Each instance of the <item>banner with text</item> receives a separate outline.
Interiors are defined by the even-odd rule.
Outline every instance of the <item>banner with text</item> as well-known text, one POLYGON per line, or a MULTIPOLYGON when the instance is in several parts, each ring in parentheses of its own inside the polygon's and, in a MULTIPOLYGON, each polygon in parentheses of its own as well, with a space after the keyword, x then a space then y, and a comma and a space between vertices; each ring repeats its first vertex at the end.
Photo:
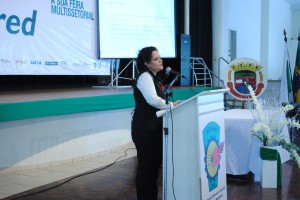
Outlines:
POLYGON ((97 15, 96 10, 96 0, 49 0, 45 1, 35 0, 1 0, 0 7, 0 75, 110 75, 110 59, 97 59, 97 26, 95 21, 97 15))

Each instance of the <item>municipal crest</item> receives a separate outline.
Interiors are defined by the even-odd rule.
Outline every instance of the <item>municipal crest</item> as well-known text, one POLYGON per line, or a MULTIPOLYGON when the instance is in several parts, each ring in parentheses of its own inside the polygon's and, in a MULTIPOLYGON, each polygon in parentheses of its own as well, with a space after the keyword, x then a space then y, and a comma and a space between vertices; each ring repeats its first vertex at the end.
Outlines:
POLYGON ((226 72, 225 73, 224 83, 226 87, 230 89, 229 92, 232 96, 238 99, 245 100, 250 100, 252 99, 248 89, 247 90, 247 85, 251 85, 256 95, 256 96, 260 96, 263 92, 265 90, 266 80, 264 79, 264 75, 262 70, 263 68, 258 62, 250 58, 240 58, 232 61, 227 68, 226 72))

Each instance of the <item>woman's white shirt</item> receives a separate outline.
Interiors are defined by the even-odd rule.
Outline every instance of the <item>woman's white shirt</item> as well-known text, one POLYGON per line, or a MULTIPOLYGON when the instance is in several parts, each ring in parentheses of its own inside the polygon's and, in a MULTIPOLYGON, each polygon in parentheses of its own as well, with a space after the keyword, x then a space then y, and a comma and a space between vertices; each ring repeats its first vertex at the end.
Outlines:
POLYGON ((153 78, 149 73, 150 72, 144 72, 144 73, 140 75, 137 81, 137 87, 141 92, 148 104, 158 109, 164 109, 166 105, 165 104, 165 100, 157 95, 157 94, 154 83, 153 78))

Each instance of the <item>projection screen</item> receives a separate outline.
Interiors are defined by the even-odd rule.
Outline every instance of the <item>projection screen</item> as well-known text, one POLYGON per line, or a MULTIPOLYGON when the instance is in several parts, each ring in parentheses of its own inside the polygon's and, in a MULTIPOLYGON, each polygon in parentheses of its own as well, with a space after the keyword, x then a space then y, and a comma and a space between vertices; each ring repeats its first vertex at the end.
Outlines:
POLYGON ((99 58, 136 58, 138 50, 146 46, 153 46, 157 47, 162 57, 169 58, 173 58, 176 56, 175 31, 175 17, 174 0, 125 0, 98 0, 98 4, 99 40, 99 58))

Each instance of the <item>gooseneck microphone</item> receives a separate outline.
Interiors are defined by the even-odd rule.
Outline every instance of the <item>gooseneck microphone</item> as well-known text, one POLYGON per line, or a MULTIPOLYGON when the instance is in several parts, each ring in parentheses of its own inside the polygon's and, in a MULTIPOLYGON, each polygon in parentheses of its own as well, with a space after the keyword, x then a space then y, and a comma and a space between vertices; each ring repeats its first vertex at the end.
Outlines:
POLYGON ((174 70, 169 67, 166 67, 166 73, 167 75, 172 74, 176 76, 179 76, 183 78, 187 78, 185 76, 178 72, 174 70))

